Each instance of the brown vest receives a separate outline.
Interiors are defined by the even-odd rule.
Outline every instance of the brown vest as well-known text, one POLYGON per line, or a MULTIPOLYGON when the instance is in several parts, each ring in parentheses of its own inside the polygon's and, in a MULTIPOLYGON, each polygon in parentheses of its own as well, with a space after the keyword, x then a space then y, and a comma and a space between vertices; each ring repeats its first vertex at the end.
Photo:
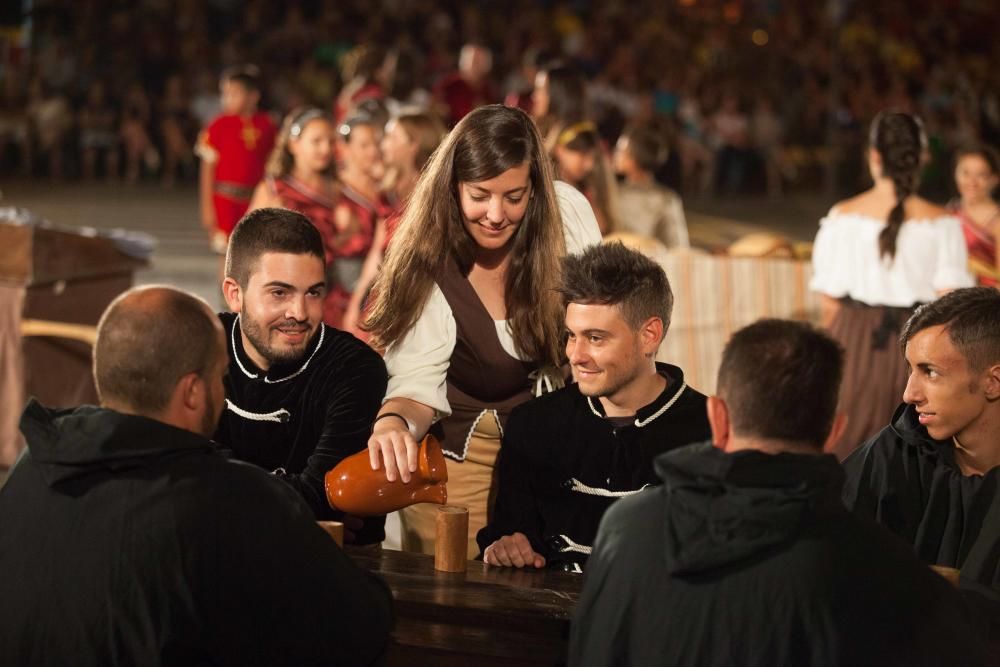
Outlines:
POLYGON ((437 283, 450 307, 456 324, 456 342, 447 373, 447 397, 453 414, 440 422, 439 436, 443 436, 443 449, 447 456, 460 461, 464 460, 468 438, 480 414, 485 410, 496 410, 502 427, 513 407, 531 398, 529 374, 536 366, 511 357, 503 348, 498 337, 495 323, 468 280, 453 261, 449 261, 442 276, 437 283))

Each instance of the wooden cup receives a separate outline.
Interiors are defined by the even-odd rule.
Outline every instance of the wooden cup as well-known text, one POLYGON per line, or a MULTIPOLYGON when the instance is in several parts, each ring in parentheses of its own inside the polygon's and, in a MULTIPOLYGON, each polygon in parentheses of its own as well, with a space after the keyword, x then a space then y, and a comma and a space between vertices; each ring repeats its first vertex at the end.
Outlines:
POLYGON ((438 508, 436 518, 436 535, 434 568, 439 571, 450 572, 465 572, 467 567, 467 558, 468 528, 469 516, 467 508, 454 506, 444 506, 438 508))
POLYGON ((329 534, 340 547, 343 547, 344 535, 344 525, 342 522, 334 521, 317 521, 318 525, 329 534))

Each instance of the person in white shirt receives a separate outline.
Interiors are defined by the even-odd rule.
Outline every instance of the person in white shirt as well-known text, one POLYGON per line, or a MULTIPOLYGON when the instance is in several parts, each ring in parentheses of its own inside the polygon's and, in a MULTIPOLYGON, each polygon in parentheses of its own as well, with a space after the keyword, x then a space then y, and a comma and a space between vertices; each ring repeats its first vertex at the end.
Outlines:
MULTIPOLYGON (((387 253, 386 263, 373 290, 373 303, 366 324, 375 346, 383 349, 390 378, 385 401, 375 421, 369 447, 373 469, 384 468, 387 478, 408 482, 417 465, 417 442, 434 426, 448 458, 448 503, 469 507, 469 558, 479 553, 474 537, 486 522, 495 461, 508 411, 545 389, 562 385, 562 308, 556 290, 561 256, 601 241, 596 218, 583 196, 566 184, 553 183, 551 166, 534 123, 522 110, 491 105, 475 109, 455 127, 436 152, 418 182, 387 253)), ((403 549, 432 552, 434 539, 434 507, 417 505, 400 512, 403 549)))
POLYGON ((907 374, 905 363, 896 343, 901 327, 917 305, 928 303, 949 290, 973 285, 966 268, 967 252, 959 220, 941 208, 915 195, 926 139, 919 118, 905 113, 881 112, 870 128, 868 163, 874 184, 869 190, 835 205, 821 223, 814 245, 812 289, 821 295, 822 323, 846 349, 845 372, 840 396, 841 408, 848 414, 848 424, 834 451, 841 460, 887 424, 905 389, 907 374))

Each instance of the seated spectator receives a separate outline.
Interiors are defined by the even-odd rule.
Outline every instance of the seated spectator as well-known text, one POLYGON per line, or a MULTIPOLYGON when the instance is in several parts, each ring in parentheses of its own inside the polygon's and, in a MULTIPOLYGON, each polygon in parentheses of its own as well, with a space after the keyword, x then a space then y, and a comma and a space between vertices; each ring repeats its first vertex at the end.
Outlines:
POLYGON ((845 461, 848 480, 843 498, 855 514, 870 517, 911 544, 919 558, 926 563, 960 569, 962 580, 1000 593, 1000 498, 998 487, 1000 456, 1000 293, 990 287, 958 289, 917 310, 905 325, 900 338, 910 370, 902 404, 889 425, 845 461))
POLYGON ((567 354, 577 383, 514 408, 505 430, 499 461, 498 496, 492 520, 477 536, 487 564, 538 568, 550 565, 578 572, 586 561, 603 512, 618 498, 630 496, 659 481, 653 469, 653 459, 660 453, 709 437, 704 396, 686 385, 682 369, 655 361, 656 353, 669 327, 673 298, 666 275, 656 263, 620 244, 604 244, 565 258, 561 292, 566 306, 567 354))
POLYGON ((492 67, 492 55, 489 49, 477 44, 466 44, 461 50, 459 57, 459 66, 457 71, 445 77, 435 85, 433 94, 436 101, 441 107, 442 115, 452 127, 475 108, 497 101, 498 96, 489 77, 492 67))
POLYGON ((614 156, 615 171, 624 177, 624 183, 618 188, 618 211, 619 231, 630 232, 659 240, 668 248, 689 247, 689 238, 683 206, 680 198, 676 192, 656 182, 654 175, 668 157, 667 147, 659 135, 652 129, 637 127, 627 130, 618 140, 614 156))
POLYGON ((0 495, 0 665, 187 665, 368 664, 378 659, 386 644, 391 622, 391 598, 384 584, 352 563, 315 523, 309 509, 288 486, 252 466, 225 460, 209 439, 223 405, 227 359, 223 329, 205 302, 170 287, 148 287, 129 291, 109 305, 98 326, 93 369, 101 405, 59 411, 30 402, 20 424, 28 444, 0 495))
MULTIPOLYGON (((235 458, 261 466, 292 486, 305 500, 317 519, 344 520, 344 515, 327 504, 323 475, 346 457, 364 449, 388 382, 385 366, 378 354, 351 335, 323 324, 322 317, 326 274, 323 242, 319 231, 304 215, 286 209, 261 208, 243 217, 230 240, 222 289, 231 312, 219 315, 228 337, 229 364, 224 411, 214 439, 234 452, 235 458)), ((344 540, 365 544, 380 543, 384 538, 384 516, 364 520, 348 518, 344 540)))
POLYGON ((160 156, 151 138, 152 106, 146 90, 140 82, 136 81, 129 86, 122 104, 121 124, 119 131, 124 151, 125 161, 125 181, 131 184, 138 183, 144 168, 150 172, 154 172, 159 168, 160 156))
POLYGON ((985 665, 985 647, 956 592, 944 579, 916 560, 907 546, 871 522, 848 514, 839 498, 844 476, 835 458, 827 455, 844 424, 843 415, 835 415, 843 355, 836 342, 805 324, 766 319, 736 332, 724 352, 718 380, 718 395, 707 399, 713 440, 665 453, 654 462, 664 485, 614 504, 602 521, 571 630, 570 665, 915 665, 985 665))
POLYGON ((31 83, 27 107, 27 115, 34 142, 32 150, 33 155, 48 160, 48 176, 54 180, 63 178, 65 159, 65 140, 73 124, 73 117, 66 96, 52 90, 38 78, 31 83))
POLYGON ((183 177, 194 173, 194 153, 192 149, 192 142, 195 132, 189 110, 190 104, 184 84, 184 80, 180 75, 174 74, 167 78, 160 104, 160 131, 163 147, 163 169, 161 183, 170 188, 175 182, 179 167, 183 177))
POLYGON ((119 145, 115 110, 107 98, 105 84, 101 81, 97 81, 89 88, 86 102, 78 113, 79 141, 81 151, 83 179, 92 180, 96 177, 98 160, 103 156, 104 175, 109 181, 118 177, 119 145))
POLYGON ((556 178, 568 183, 583 193, 592 206, 602 234, 606 234, 620 227, 617 212, 618 190, 609 160, 605 153, 596 123, 587 120, 565 123, 552 132, 553 139, 550 148, 556 178))

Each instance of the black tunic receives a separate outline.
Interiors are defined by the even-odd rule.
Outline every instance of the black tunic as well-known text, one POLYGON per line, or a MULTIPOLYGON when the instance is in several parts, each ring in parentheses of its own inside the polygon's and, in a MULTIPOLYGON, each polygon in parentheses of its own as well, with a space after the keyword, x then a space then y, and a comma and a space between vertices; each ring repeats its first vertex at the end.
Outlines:
POLYGON ((48 410, 32 402, 20 422, 28 445, 0 494, 0 666, 221 665, 352 665, 372 663, 384 651, 391 626, 391 595, 383 583, 354 564, 317 525, 296 491, 255 466, 225 459, 208 439, 154 420, 88 406, 72 410, 48 410))
MULTIPOLYGON (((301 359, 292 364, 271 367, 266 373, 255 366, 244 351, 237 315, 223 312, 220 317, 226 331, 230 360, 226 382, 226 404, 214 440, 232 450, 234 458, 252 463, 277 474, 301 494, 318 519, 338 519, 344 515, 328 507, 324 488, 324 475, 344 458, 366 448, 372 422, 381 404, 387 384, 387 374, 381 357, 351 334, 323 325, 301 359)), ((355 535, 359 544, 377 543, 384 539, 384 516, 365 519, 364 527, 355 535)))
POLYGON ((504 431, 498 466, 498 494, 492 521, 476 536, 481 552, 498 538, 518 532, 526 534, 534 550, 545 557, 549 566, 572 568, 572 564, 584 565, 603 513, 615 500, 635 493, 646 486, 660 483, 653 469, 653 458, 668 450, 710 437, 704 395, 685 385, 681 368, 658 363, 657 370, 671 381, 656 400, 640 409, 634 417, 622 420, 605 418, 601 401, 583 396, 575 384, 515 407, 504 431))
POLYGON ((918 557, 925 562, 959 569, 963 579, 1000 592, 1000 468, 995 468, 984 475, 964 476, 955 462, 953 443, 933 440, 918 420, 915 407, 904 404, 897 409, 892 423, 847 459, 844 464, 848 478, 844 493, 845 504, 857 514, 870 517, 912 544, 918 557))
POLYGON ((844 475, 833 456, 780 454, 745 451, 727 454, 705 442, 665 453, 655 463, 664 485, 614 504, 604 517, 585 576, 584 588, 572 622, 570 665, 721 665, 815 667, 874 665, 984 665, 986 647, 972 615, 948 583, 916 560, 905 544, 870 521, 851 516, 839 500, 844 475))

